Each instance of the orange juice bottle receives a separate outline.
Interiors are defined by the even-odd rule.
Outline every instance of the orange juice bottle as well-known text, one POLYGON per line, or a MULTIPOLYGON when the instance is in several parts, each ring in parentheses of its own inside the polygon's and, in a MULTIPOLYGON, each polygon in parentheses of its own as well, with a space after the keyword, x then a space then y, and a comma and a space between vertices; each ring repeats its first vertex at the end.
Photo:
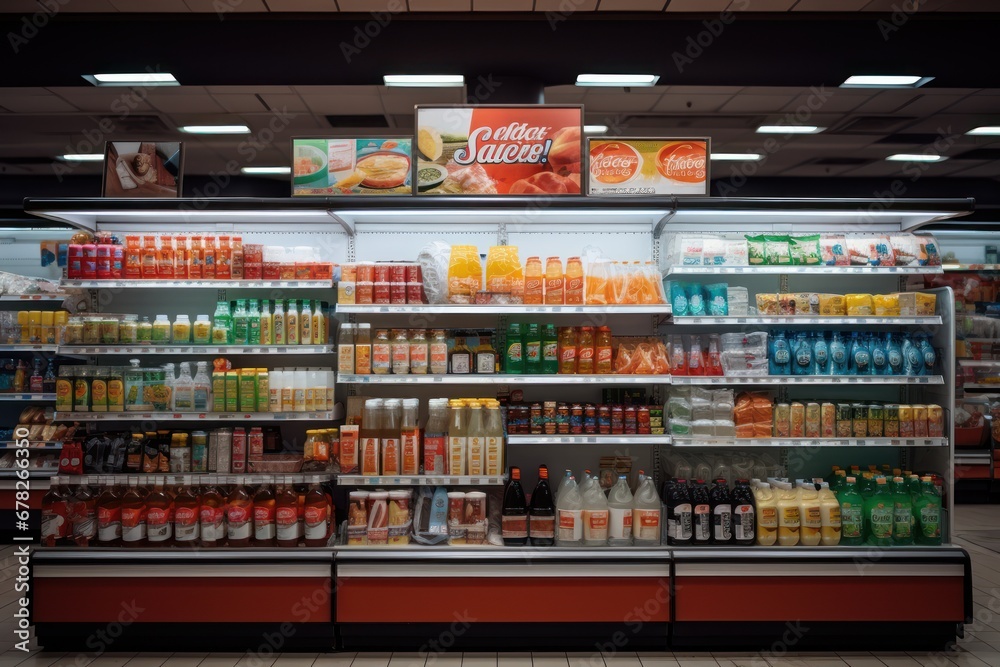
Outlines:
POLYGON ((560 257, 548 257, 546 263, 545 286, 545 305, 562 305, 564 302, 564 276, 562 263, 560 257))
POLYGON ((215 266, 216 278, 222 280, 227 280, 231 279, 232 256, 231 237, 227 235, 221 235, 218 237, 219 245, 216 255, 216 261, 215 266))
POLYGON ((148 235, 143 237, 143 243, 141 259, 141 275, 142 279, 153 279, 157 278, 157 271, 158 255, 156 245, 156 236, 148 235))
POLYGON ((596 352, 595 373, 600 374, 612 374, 613 346, 611 330, 608 326, 602 326, 597 329, 596 336, 596 352))
POLYGON ((584 274, 582 264, 580 257, 570 257, 567 261, 564 287, 565 291, 565 303, 569 305, 582 305, 584 302, 584 274))
POLYGON ((142 249, 139 235, 126 235, 125 258, 125 262, 123 276, 126 279, 140 279, 142 276, 141 270, 142 264, 142 249))
POLYGON ((559 374, 577 374, 577 360, 578 354, 576 329, 573 327, 562 327, 559 333, 559 374))
POLYGON ((524 284, 524 293, 523 302, 526 304, 543 304, 543 281, 541 261, 539 257, 535 256, 527 258, 525 271, 524 284))
POLYGON ((187 279, 189 276, 189 240, 187 236, 177 235, 175 239, 174 276, 177 279, 187 279))
POLYGON ((202 235, 195 234, 191 238, 190 249, 188 253, 188 274, 190 279, 200 279, 203 277, 204 255, 204 244, 202 235))
POLYGON ((157 276, 162 279, 172 279, 174 276, 174 250, 172 237, 168 235, 162 235, 160 238, 160 245, 157 270, 157 276))
POLYGON ((593 327, 585 326, 580 328, 577 347, 577 372, 580 374, 593 374, 595 371, 595 344, 594 331, 593 327))

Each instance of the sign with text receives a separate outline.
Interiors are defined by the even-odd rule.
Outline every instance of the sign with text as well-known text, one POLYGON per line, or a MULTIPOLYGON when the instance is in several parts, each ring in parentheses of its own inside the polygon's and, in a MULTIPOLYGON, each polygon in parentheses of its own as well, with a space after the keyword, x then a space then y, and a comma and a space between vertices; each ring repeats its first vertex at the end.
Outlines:
POLYGON ((709 195, 709 166, 710 140, 706 138, 661 138, 589 137, 589 195, 709 195))

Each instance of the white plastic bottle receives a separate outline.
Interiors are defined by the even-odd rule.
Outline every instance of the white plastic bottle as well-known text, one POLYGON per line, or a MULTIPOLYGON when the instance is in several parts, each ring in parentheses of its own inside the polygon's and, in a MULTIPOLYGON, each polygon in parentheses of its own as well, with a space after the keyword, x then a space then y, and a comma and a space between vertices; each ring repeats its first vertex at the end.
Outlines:
POLYGON ((625 475, 620 475, 616 484, 610 491, 608 498, 609 519, 608 542, 610 546, 628 546, 632 544, 632 509, 633 497, 625 475))
POLYGON ((205 412, 209 411, 212 405, 211 380, 207 370, 207 361, 199 361, 197 364, 197 371, 194 378, 194 385, 193 404, 195 412, 205 412))
POLYGON ((163 365, 165 377, 165 387, 167 391, 167 397, 166 404, 168 410, 175 410, 174 399, 174 387, 176 380, 175 364, 171 362, 163 365))
POLYGON ((821 504, 815 483, 799 481, 797 490, 799 502, 800 528, 800 537, 799 542, 804 546, 818 546, 821 540, 822 520, 821 504))
POLYGON ((591 485, 583 498, 584 508, 582 513, 583 521, 584 545, 589 546, 607 546, 609 527, 609 509, 607 500, 601 487, 596 483, 591 485))
POLYGON ((633 501, 633 510, 632 525, 634 544, 638 546, 646 546, 659 545, 661 537, 662 505, 652 478, 647 477, 637 489, 633 501))
POLYGON ((579 488, 581 495, 585 495, 589 491, 592 486, 597 484, 597 479, 592 475, 590 469, 584 470, 581 478, 579 481, 579 488))
POLYGON ((283 411, 282 394, 282 389, 285 383, 284 376, 284 372, 278 369, 269 372, 269 383, 268 387, 269 397, 269 411, 275 413, 283 411))
POLYGON ((194 381, 191 374, 189 362, 181 362, 180 367, 180 376, 174 381, 172 394, 173 398, 173 409, 179 412, 192 412, 195 410, 194 405, 194 381))
POLYGON ((778 516, 777 499, 769 483, 753 480, 753 488, 757 509, 757 544, 761 546, 772 546, 777 542, 778 528, 778 516))
POLYGON ((583 536, 583 523, 582 514, 583 500, 574 478, 570 477, 561 487, 557 507, 558 528, 557 533, 557 545, 562 546, 580 546, 583 536))
POLYGON ((823 482, 820 486, 819 497, 821 508, 822 527, 821 532, 821 545, 826 546, 838 546, 841 536, 841 510, 839 502, 827 483, 823 482))

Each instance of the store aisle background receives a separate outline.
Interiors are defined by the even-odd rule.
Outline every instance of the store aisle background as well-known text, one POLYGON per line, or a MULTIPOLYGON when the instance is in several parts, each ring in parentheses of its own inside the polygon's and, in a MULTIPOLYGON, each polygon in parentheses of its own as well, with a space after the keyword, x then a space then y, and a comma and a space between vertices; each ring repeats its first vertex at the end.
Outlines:
MULTIPOLYGON (((80 653, 45 652, 34 649, 29 653, 11 650, 15 620, 12 616, 18 595, 14 590, 17 563, 11 546, 0 549, 0 646, 8 650, 0 655, 0 667, 919 667, 1000 667, 1000 505, 961 505, 958 509, 955 541, 968 550, 972 557, 975 594, 975 623, 966 626, 966 637, 951 651, 935 653, 917 652, 853 652, 848 649, 849 637, 844 638, 844 652, 824 652, 796 653, 793 648, 782 654, 739 652, 618 653, 614 655, 595 653, 453 653, 423 657, 415 653, 340 653, 318 654, 292 653, 264 656, 235 653, 173 653, 167 652, 127 653, 107 652, 99 656, 80 653)), ((863 604, 906 604, 906 600, 868 601, 863 604)))

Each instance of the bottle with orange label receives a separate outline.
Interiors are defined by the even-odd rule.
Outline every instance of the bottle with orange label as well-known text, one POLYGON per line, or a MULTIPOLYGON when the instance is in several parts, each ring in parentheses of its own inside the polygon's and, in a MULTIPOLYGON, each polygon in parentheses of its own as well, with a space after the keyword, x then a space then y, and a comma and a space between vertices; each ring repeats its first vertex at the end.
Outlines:
POLYGON ((577 374, 577 354, 578 354, 576 329, 573 327, 561 327, 559 334, 559 374, 577 374))
POLYGON ((253 534, 253 520, 254 516, 253 501, 246 489, 244 477, 230 477, 229 481, 232 489, 226 500, 226 538, 230 547, 245 547, 250 545, 253 534))
POLYGON ((401 475, 401 447, 400 449, 402 403, 401 399, 385 399, 382 417, 380 438, 381 452, 381 474, 388 475, 401 475))
POLYGON ((437 329, 432 331, 432 338, 429 344, 429 370, 431 374, 438 375, 446 374, 448 371, 448 346, 445 330, 437 329))
POLYGON ((168 235, 162 235, 160 238, 160 244, 158 258, 157 273, 157 277, 161 279, 174 279, 174 250, 172 237, 168 235))
POLYGON ((355 336, 354 358, 356 374, 370 374, 372 371, 372 354, 371 327, 370 323, 362 323, 357 325, 355 336))
POLYGON ((378 329, 375 333, 375 337, 372 344, 371 363, 371 371, 375 374, 390 374, 392 370, 392 365, 391 342, 389 336, 389 330, 385 329, 378 329))
POLYGON ((157 278, 157 266, 159 257, 156 246, 156 237, 151 235, 143 236, 143 244, 141 256, 141 279, 153 279, 157 278))
POLYGON ((527 258, 526 262, 524 282, 524 291, 523 302, 526 304, 543 304, 543 278, 541 261, 539 257, 534 256, 527 258))
POLYGON ((584 273, 582 263, 580 257, 570 257, 567 261, 564 286, 564 291, 565 295, 564 300, 566 305, 582 305, 584 302, 584 273))
POLYGON ((611 374, 613 371, 613 348, 612 335, 610 327, 604 326, 597 328, 595 346, 595 357, 594 372, 597 374, 611 374))
POLYGON ((412 398, 402 400, 402 415, 400 427, 400 435, 402 455, 402 466, 401 475, 418 475, 421 457, 420 446, 420 431, 418 427, 419 399, 412 398))
POLYGON ((126 279, 140 279, 142 276, 142 249, 139 235, 126 235, 125 258, 125 264, 123 268, 123 277, 126 279))
POLYGON ((383 404, 382 399, 367 399, 365 403, 362 422, 359 436, 360 442, 362 475, 379 475, 380 471, 379 458, 380 460, 382 408, 383 404))
POLYGON ((560 257, 548 257, 546 262, 545 283, 545 291, 544 300, 546 305, 562 305, 564 302, 564 278, 563 266, 560 257))
POLYGON ((304 517, 304 544, 308 547, 315 547, 326 546, 329 536, 330 519, 333 513, 330 497, 326 494, 321 485, 319 476, 313 476, 310 480, 310 486, 303 499, 304 517))
POLYGON ((215 271, 215 278, 222 280, 227 280, 231 279, 232 259, 231 237, 227 235, 218 236, 219 246, 216 252, 215 271))
POLYGON ((577 373, 582 374, 593 374, 595 371, 595 341, 593 328, 588 326, 580 327, 577 346, 577 373))

